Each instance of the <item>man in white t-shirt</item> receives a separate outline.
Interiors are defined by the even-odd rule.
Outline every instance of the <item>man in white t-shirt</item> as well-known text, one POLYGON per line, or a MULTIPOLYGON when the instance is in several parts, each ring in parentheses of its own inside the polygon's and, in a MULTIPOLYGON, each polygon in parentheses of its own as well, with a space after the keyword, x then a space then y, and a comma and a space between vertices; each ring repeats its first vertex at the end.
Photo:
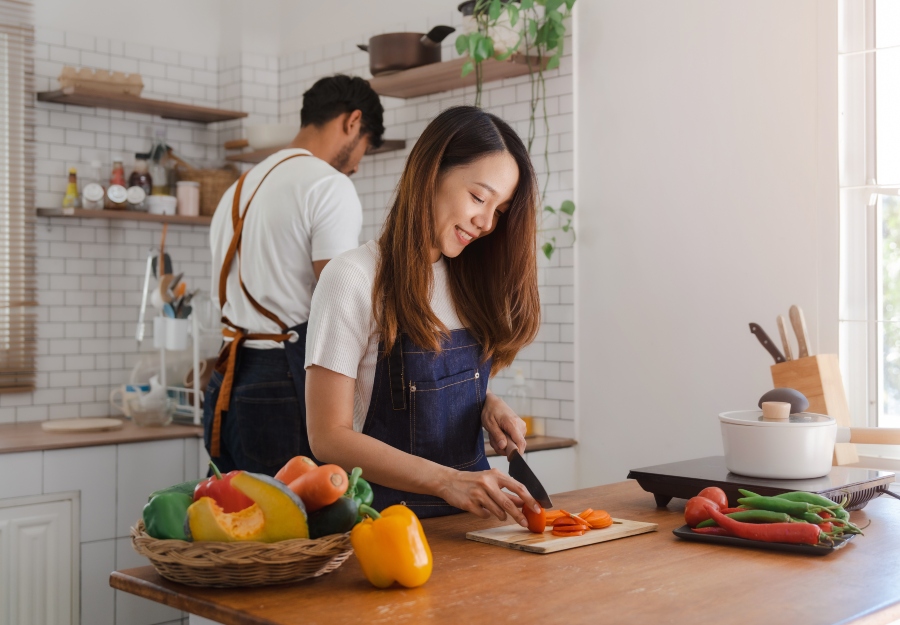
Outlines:
POLYGON ((367 149, 381 144, 383 131, 383 109, 377 95, 364 79, 339 75, 318 80, 304 95, 299 133, 288 147, 277 152, 243 175, 222 197, 211 224, 212 296, 222 309, 225 341, 216 369, 207 388, 204 409, 204 438, 208 453, 222 472, 239 469, 272 475, 294 455, 312 456, 306 433, 304 384, 305 337, 312 293, 320 273, 329 259, 358 246, 363 217, 360 202, 350 179, 367 149))

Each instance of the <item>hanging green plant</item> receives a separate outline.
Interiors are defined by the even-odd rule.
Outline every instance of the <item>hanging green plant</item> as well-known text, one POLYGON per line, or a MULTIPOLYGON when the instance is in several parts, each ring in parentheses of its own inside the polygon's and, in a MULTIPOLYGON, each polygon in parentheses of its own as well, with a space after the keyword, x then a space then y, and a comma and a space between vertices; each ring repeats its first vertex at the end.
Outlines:
MULTIPOLYGON (((487 61, 506 61, 514 54, 524 54, 524 62, 528 63, 531 86, 530 113, 527 146, 530 153, 537 134, 537 109, 541 105, 544 134, 548 140, 550 127, 546 104, 546 87, 544 72, 558 68, 564 51, 566 24, 576 0, 471 0, 459 6, 462 12, 464 5, 471 9, 475 27, 471 32, 458 36, 455 43, 458 54, 469 56, 462 69, 463 78, 475 71, 476 85, 475 106, 481 106, 483 79, 483 63, 487 61), (505 37, 509 32, 515 33, 512 39, 505 37)), ((575 203, 567 199, 558 207, 545 205, 544 212, 566 220, 564 224, 540 229, 545 233, 560 231, 571 234, 574 243, 575 233, 572 221, 575 210, 575 203)), ((541 191, 542 204, 545 197, 550 176, 549 141, 545 139, 543 152, 546 172, 541 191)), ((541 248, 549 260, 557 247, 556 236, 551 235, 541 248)))

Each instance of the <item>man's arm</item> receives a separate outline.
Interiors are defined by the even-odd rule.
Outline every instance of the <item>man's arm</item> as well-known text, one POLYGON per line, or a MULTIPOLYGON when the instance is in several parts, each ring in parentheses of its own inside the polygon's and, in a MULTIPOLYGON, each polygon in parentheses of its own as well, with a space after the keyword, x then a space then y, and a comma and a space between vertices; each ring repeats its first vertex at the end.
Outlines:
POLYGON ((330 259, 323 260, 313 261, 313 267, 315 276, 317 281, 319 280, 322 271, 326 265, 330 260, 330 259))

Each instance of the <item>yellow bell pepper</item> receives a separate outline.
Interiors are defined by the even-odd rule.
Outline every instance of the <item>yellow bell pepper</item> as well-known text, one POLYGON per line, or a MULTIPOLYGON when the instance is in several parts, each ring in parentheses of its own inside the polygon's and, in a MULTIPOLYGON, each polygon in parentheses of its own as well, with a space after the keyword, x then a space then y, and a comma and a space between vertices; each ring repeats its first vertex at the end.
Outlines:
POLYGON ((355 526, 351 533, 351 542, 356 556, 367 579, 377 588, 386 588, 392 585, 395 581, 408 588, 418 587, 425 583, 431 575, 433 562, 431 552, 422 527, 414 512, 404 505, 389 506, 380 514, 367 505, 360 505, 360 513, 368 517, 355 526))

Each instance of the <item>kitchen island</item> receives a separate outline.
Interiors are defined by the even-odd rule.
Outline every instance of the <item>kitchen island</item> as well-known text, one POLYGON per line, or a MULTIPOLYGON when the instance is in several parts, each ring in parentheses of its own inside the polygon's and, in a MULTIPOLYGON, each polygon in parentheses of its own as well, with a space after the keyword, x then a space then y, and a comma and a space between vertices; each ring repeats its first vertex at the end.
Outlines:
POLYGON ((822 557, 686 542, 671 533, 683 523, 684 500, 673 500, 667 509, 656 509, 653 497, 631 480, 553 496, 555 506, 577 512, 588 507, 607 509, 613 517, 657 523, 659 531, 546 555, 539 555, 468 541, 465 532, 505 524, 467 514, 423 521, 434 556, 434 572, 428 583, 418 589, 376 589, 367 582, 353 556, 334 573, 298 584, 244 589, 209 589, 189 587, 162 579, 151 566, 113 572, 109 581, 112 587, 229 625, 323 625, 364 622, 368 625, 407 623, 516 623, 615 624, 682 623, 694 625, 701 619, 718 624, 759 623, 886 625, 900 619, 900 501, 886 497, 872 500, 864 510, 851 513, 854 523, 871 526, 844 548, 822 557))

